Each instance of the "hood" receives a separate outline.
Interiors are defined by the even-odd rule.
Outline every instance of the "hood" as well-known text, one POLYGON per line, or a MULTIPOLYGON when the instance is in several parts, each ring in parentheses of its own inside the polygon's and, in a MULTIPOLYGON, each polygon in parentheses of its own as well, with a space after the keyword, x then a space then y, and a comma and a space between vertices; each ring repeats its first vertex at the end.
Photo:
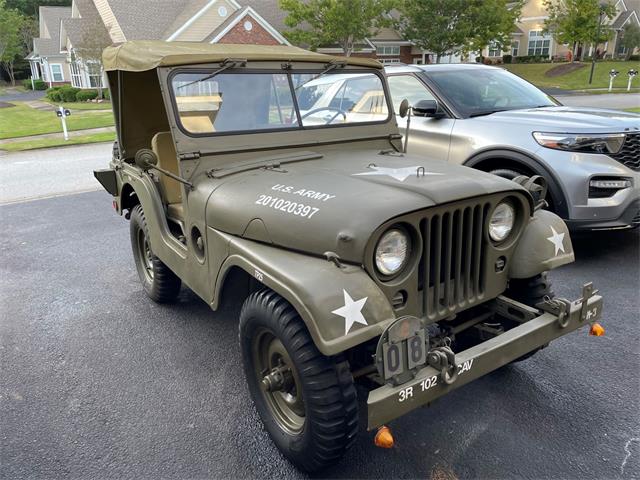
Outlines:
POLYGON ((259 168, 230 174, 219 179, 206 179, 218 183, 208 201, 206 215, 208 225, 228 233, 307 253, 322 255, 328 251, 336 252, 345 261, 361 263, 364 250, 372 233, 385 221, 405 213, 455 201, 504 191, 525 190, 514 182, 470 168, 408 155, 382 155, 375 151, 339 152, 316 154, 314 159, 281 164, 278 168, 259 168))
POLYGON ((591 132, 600 133, 615 133, 629 131, 640 131, 640 115, 628 112, 596 108, 559 106, 497 112, 493 114, 471 119, 471 121, 493 125, 498 124, 525 124, 538 131, 554 131, 566 133, 587 133, 591 132))

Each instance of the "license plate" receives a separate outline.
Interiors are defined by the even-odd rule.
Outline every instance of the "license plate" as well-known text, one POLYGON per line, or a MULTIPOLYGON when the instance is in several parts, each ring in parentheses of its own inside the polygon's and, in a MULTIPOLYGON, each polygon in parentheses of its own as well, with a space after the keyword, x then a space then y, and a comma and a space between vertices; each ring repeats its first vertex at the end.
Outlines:
POLYGON ((425 337, 424 332, 418 332, 417 334, 409 338, 393 343, 387 343, 383 344, 383 359, 385 378, 389 378, 400 374, 407 370, 411 370, 426 363, 426 354, 425 337))

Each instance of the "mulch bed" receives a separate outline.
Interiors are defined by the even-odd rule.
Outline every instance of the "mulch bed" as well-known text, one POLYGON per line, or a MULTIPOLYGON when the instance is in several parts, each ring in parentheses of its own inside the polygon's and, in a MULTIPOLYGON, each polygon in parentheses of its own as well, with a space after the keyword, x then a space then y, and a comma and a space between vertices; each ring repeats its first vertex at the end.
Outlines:
POLYGON ((545 77, 549 77, 551 78, 561 76, 587 66, 583 63, 565 63, 556 66, 552 68, 545 72, 545 77))

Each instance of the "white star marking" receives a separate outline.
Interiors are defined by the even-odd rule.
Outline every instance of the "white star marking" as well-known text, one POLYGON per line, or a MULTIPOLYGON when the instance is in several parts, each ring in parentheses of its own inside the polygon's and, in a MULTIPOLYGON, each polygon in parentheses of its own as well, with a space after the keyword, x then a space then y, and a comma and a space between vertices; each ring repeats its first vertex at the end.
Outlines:
POLYGON ((355 302, 348 293, 343 288, 344 299, 345 305, 331 312, 334 314, 344 317, 345 321, 345 334, 346 336, 354 323, 359 323, 365 325, 369 325, 361 312, 368 297, 365 297, 355 302))
POLYGON ((555 251, 554 255, 558 255, 559 252, 565 253, 565 249, 563 244, 563 240, 566 233, 560 233, 556 232, 552 225, 551 227, 552 235, 553 236, 547 237, 547 240, 554 244, 555 251))
POLYGON ((428 175, 444 175, 441 173, 437 173, 425 171, 424 167, 418 166, 399 168, 393 168, 370 166, 373 171, 354 174, 356 176, 388 176, 402 182, 412 175, 418 176, 418 169, 421 169, 419 176, 428 175))

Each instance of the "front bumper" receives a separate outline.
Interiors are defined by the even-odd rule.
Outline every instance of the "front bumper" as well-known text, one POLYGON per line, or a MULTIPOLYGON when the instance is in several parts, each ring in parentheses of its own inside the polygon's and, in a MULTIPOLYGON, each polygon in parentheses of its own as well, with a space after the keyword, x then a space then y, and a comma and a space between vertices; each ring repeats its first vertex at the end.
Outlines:
POLYGON ((612 229, 623 229, 635 226, 633 220, 638 213, 640 200, 640 173, 631 169, 614 159, 604 154, 589 154, 563 151, 541 148, 536 153, 542 162, 547 164, 553 171, 566 200, 566 212, 561 212, 563 217, 571 230, 612 229), (595 178, 629 179, 633 182, 631 187, 620 190, 610 197, 602 198, 589 198, 589 186, 590 180, 595 178))
POLYGON ((585 286, 583 298, 572 302, 563 301, 567 308, 565 313, 554 313, 546 312, 478 345, 456 354, 455 358, 458 369, 458 376, 454 383, 448 384, 442 380, 440 372, 431 366, 427 366, 418 371, 414 379, 401 385, 395 386, 388 384, 371 391, 367 399, 368 413, 368 430, 374 429, 419 407, 427 404, 468 383, 513 361, 551 341, 599 319, 602 311, 602 297, 589 287, 585 286))

